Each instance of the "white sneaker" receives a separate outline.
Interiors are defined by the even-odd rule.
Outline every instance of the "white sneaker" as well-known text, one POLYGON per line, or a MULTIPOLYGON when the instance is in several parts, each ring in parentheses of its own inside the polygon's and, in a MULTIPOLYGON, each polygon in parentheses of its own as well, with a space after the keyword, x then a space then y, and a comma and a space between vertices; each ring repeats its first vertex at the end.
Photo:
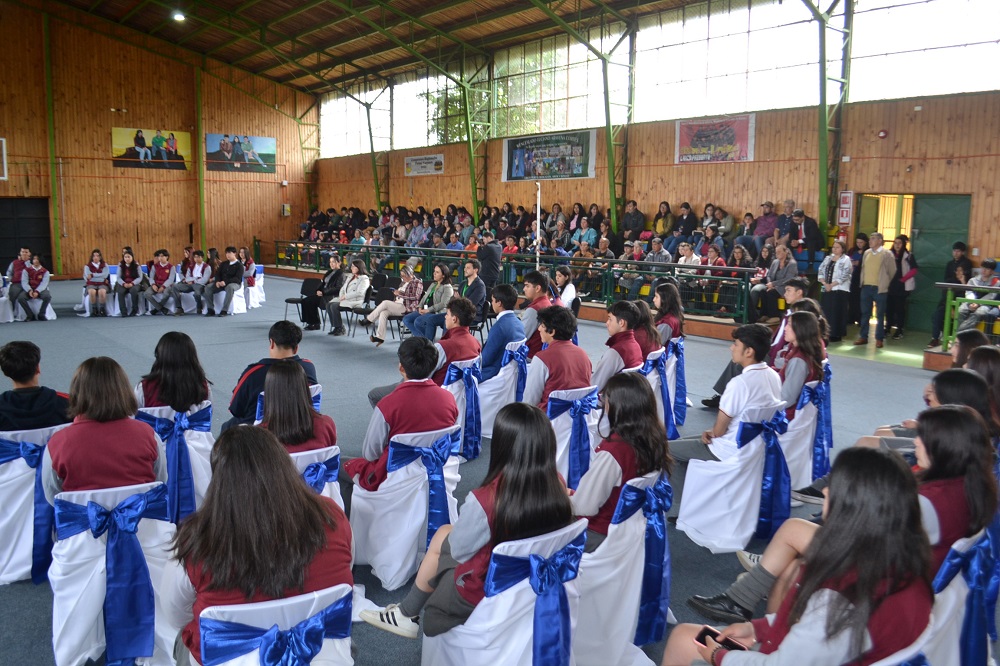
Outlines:
POLYGON ((413 639, 417 639, 419 626, 418 618, 411 618, 404 615, 399 611, 398 604, 391 604, 383 609, 377 610, 365 610, 360 612, 360 618, 369 624, 378 628, 403 637, 413 639))
POLYGON ((740 563, 744 568, 748 572, 760 563, 762 555, 748 552, 749 551, 741 550, 737 552, 737 557, 740 563))

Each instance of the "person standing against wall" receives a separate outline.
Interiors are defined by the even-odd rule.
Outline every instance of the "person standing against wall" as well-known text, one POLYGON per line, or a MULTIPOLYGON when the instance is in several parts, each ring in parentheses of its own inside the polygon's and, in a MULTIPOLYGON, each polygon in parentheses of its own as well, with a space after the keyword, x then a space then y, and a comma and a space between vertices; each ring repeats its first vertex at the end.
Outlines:
POLYGON ((895 272, 895 262, 892 254, 883 247, 883 235, 876 232, 869 235, 870 249, 866 251, 862 259, 861 270, 861 318, 859 336, 853 343, 858 346, 867 344, 873 304, 876 312, 876 348, 884 347, 885 327, 885 312, 889 286, 895 272))

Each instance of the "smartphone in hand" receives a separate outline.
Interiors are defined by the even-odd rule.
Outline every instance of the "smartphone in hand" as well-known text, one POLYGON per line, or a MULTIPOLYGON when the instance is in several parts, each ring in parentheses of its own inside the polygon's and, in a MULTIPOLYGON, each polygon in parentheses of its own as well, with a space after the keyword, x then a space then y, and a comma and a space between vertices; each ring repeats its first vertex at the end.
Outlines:
POLYGON ((711 637, 719 643, 723 647, 729 650, 736 650, 747 651, 748 647, 731 638, 726 638, 719 642, 720 631, 705 624, 694 640, 700 646, 705 647, 707 643, 706 638, 711 637))

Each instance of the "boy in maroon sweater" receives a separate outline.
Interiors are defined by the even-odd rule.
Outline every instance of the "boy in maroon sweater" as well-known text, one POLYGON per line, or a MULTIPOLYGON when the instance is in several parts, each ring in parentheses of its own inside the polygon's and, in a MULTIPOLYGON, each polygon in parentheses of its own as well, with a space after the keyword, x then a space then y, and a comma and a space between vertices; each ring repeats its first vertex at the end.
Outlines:
POLYGON ((542 342, 537 328, 538 312, 553 305, 549 297, 549 278, 544 274, 538 271, 530 271, 524 276, 523 293, 528 302, 528 306, 522 310, 520 317, 522 321, 525 332, 528 336, 527 345, 529 350, 528 355, 529 361, 542 349, 542 342))
POLYGON ((469 332, 469 327, 477 316, 477 308, 470 300, 462 297, 454 298, 448 303, 445 318, 445 324, 446 332, 435 346, 438 353, 437 364, 432 379, 437 386, 442 386, 451 362, 475 359, 481 352, 481 343, 469 332))
POLYGON ((610 377, 624 370, 637 368, 643 365, 644 359, 640 348, 635 339, 634 329, 639 319, 639 310, 631 301, 619 301, 608 307, 606 327, 611 337, 605 342, 609 349, 602 357, 592 375, 591 384, 602 390, 610 377))

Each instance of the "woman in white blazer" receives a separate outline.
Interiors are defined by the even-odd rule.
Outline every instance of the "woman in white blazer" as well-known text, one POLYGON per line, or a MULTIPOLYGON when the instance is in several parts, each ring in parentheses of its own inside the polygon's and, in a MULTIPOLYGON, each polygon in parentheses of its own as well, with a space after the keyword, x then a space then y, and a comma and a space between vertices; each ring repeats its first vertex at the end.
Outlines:
POLYGON ((360 259, 354 259, 350 265, 350 275, 340 289, 339 296, 331 300, 327 307, 330 319, 333 326, 329 334, 337 336, 346 334, 346 330, 343 325, 341 314, 341 309, 349 309, 363 305, 370 285, 370 280, 364 262, 360 259))

